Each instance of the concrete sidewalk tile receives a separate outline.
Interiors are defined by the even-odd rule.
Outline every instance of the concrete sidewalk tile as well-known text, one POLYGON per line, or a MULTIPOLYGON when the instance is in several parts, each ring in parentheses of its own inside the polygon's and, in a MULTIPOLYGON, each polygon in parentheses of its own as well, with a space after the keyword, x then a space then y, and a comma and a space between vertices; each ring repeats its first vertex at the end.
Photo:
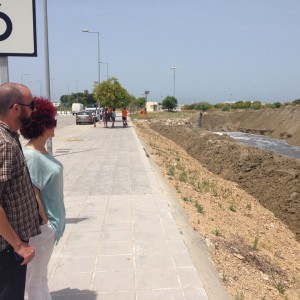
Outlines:
POLYGON ((166 252, 162 252, 153 254, 136 254, 135 257, 135 267, 138 269, 145 269, 149 270, 160 269, 165 269, 174 267, 174 264, 170 254, 169 251, 164 251, 166 252))
POLYGON ((88 191, 89 195, 99 195, 108 194, 110 190, 111 187, 111 183, 109 182, 104 182, 102 183, 95 183, 91 185, 88 191))
POLYGON ((172 240, 168 240, 167 242, 169 246, 170 250, 173 255, 175 253, 180 254, 187 254, 187 250, 186 246, 183 241, 182 239, 174 239, 172 240))
POLYGON ((127 221, 131 221, 131 208, 129 207, 125 208, 119 207, 121 208, 108 208, 106 213, 106 217, 105 220, 108 221, 114 222, 127 221))
POLYGON ((134 271, 134 260, 133 255, 108 255, 104 256, 98 256, 98 257, 96 265, 96 271, 134 271))
POLYGON ((181 239, 181 234, 179 229, 175 221, 173 220, 162 220, 163 227, 165 234, 165 235, 168 240, 181 239))
POLYGON ((116 292, 102 293, 98 293, 98 296, 95 298, 91 298, 88 300, 136 300, 135 294, 134 290, 133 292, 116 292))
POLYGON ((180 289, 162 289, 160 290, 138 290, 137 293, 137 300, 164 300, 168 299, 177 300, 185 300, 183 293, 184 292, 180 289))
POLYGON ((102 216, 102 218, 95 221, 91 221, 87 220, 79 222, 78 223, 74 225, 73 232, 73 233, 78 232, 76 233, 93 232, 98 232, 103 230, 102 225, 102 224, 104 220, 104 216, 102 216))
POLYGON ((102 232, 101 237, 101 242, 117 242, 132 241, 133 239, 133 235, 132 230, 118 230, 114 231, 106 231, 102 232))
POLYGON ((129 215, 130 217, 131 212, 130 201, 128 206, 120 204, 119 206, 115 205, 113 205, 109 204, 108 207, 106 214, 109 215, 115 215, 120 216, 124 215, 127 216, 129 215))
POLYGON ((163 269, 153 270, 137 269, 136 272, 136 288, 139 289, 161 289, 165 288, 167 289, 180 288, 180 284, 179 282, 177 273, 175 269, 163 269))
MULTIPOLYGON (((109 194, 111 195, 108 195, 109 200, 109 204, 112 205, 114 201, 116 205, 122 205, 124 201, 130 201, 132 200, 132 196, 130 195, 115 195, 109 194)), ((125 205, 126 205, 130 203, 126 203, 125 205)))
POLYGON ((103 231, 107 231, 124 230, 131 230, 132 228, 132 223, 131 221, 127 221, 113 222, 109 220, 107 220, 103 225, 103 231))
MULTIPOLYGON (((125 211, 130 212, 131 208, 132 200, 130 199, 125 199, 125 198, 119 201, 117 201, 114 199, 110 198, 108 204, 108 212, 112 212, 114 211, 118 212, 121 211, 125 211)), ((118 197, 116 196, 114 195, 114 197, 118 197)), ((111 195, 110 197, 112 197, 111 195)))
POLYGON ((99 255, 133 255, 133 242, 131 241, 126 241, 120 242, 116 241, 118 242, 106 242, 100 243, 99 249, 98 251, 99 255))
POLYGON ((162 253, 166 253, 170 254, 169 248, 167 243, 166 240, 162 239, 164 240, 153 240, 151 241, 147 240, 143 240, 135 241, 134 247, 134 251, 136 255, 150 255, 162 253))
POLYGON ((96 242, 100 241, 100 235, 101 235, 100 231, 98 232, 76 232, 70 236, 69 241, 68 239, 68 244, 76 244, 80 245, 81 244, 85 245, 92 242, 96 242))
POLYGON ((185 300, 207 300, 209 299, 204 289, 202 288, 200 289, 184 289, 185 300))
POLYGON ((52 255, 50 260, 48 264, 48 281, 52 276, 54 271, 59 260, 60 260, 60 256, 56 256, 52 255))
POLYGON ((58 277, 58 274, 65 275, 72 273, 72 274, 77 273, 87 273, 94 269, 96 262, 96 256, 76 256, 74 257, 62 257, 62 259, 58 261, 58 262, 55 269, 55 273, 58 277))
POLYGON ((168 209, 162 208, 164 209, 160 209, 159 214, 160 218, 163 220, 173 220, 174 218, 172 214, 169 209, 168 209))
POLYGON ((146 222, 152 222, 154 224, 158 224, 160 223, 160 219, 157 213, 152 213, 152 214, 148 212, 133 212, 132 215, 133 224, 135 224, 143 221, 146 222))
POLYGON ((153 224, 153 222, 149 221, 144 221, 146 222, 139 221, 141 222, 133 222, 133 230, 134 240, 138 241, 141 240, 160 240, 165 238, 164 232, 162 227, 160 223, 157 223, 153 224))
POLYGON ((68 295, 64 294, 57 294, 51 293, 52 299, 53 300, 84 300, 97 299, 94 297, 98 297, 96 295, 92 297, 91 296, 90 297, 91 293, 79 294, 72 294, 68 295))
POLYGON ((140 194, 142 195, 147 193, 151 193, 152 191, 151 187, 148 185, 136 185, 131 187, 131 193, 134 194, 140 194))
POLYGON ((106 204, 105 202, 95 201, 91 201, 87 200, 85 203, 84 208, 83 206, 83 211, 89 211, 94 212, 98 211, 104 213, 106 208, 106 204))
POLYGON ((94 291, 103 292, 132 291, 134 290, 135 284, 134 275, 134 271, 110 271, 106 272, 95 272, 92 288, 94 291))
POLYGON ((74 257, 81 257, 83 260, 85 256, 96 257, 98 253, 99 244, 97 243, 92 243, 92 242, 89 244, 82 244, 78 245, 74 244, 67 244, 62 254, 60 255, 63 257, 67 257, 71 258, 74 257))
POLYGON ((89 270, 91 271, 87 273, 68 273, 68 277, 64 274, 63 276, 56 275, 54 272, 54 276, 50 279, 49 283, 49 287, 50 291, 57 292, 66 289, 66 287, 70 289, 75 289, 82 292, 83 293, 91 290, 92 281, 93 275, 93 270, 89 270))
POLYGON ((182 253, 176 252, 171 254, 175 263, 175 266, 178 268, 182 268, 193 267, 194 265, 190 257, 188 252, 182 253))
POLYGON ((203 286, 200 281, 199 278, 198 274, 195 268, 194 267, 191 267, 187 268, 178 268, 177 271, 178 274, 180 279, 181 285, 184 288, 194 288, 198 289, 203 288, 203 286))

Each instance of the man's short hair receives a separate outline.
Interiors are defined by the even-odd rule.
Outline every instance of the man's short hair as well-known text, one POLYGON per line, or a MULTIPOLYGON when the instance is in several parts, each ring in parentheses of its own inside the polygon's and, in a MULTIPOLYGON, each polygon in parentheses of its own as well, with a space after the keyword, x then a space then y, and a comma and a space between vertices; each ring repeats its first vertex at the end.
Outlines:
POLYGON ((0 116, 6 116, 9 110, 9 107, 15 103, 22 103, 23 101, 23 95, 20 89, 20 85, 16 83, 7 83, 0 85, 0 116))

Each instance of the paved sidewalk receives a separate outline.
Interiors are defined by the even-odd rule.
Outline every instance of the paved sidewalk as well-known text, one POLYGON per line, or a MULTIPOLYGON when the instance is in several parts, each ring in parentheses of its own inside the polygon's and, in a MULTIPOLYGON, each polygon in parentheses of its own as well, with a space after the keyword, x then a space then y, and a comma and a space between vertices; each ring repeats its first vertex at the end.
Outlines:
POLYGON ((116 123, 116 128, 103 128, 103 123, 95 128, 91 125, 71 125, 57 131, 56 136, 53 140, 54 156, 64 164, 64 187, 67 222, 65 233, 55 249, 49 265, 49 285, 53 300, 67 299, 78 300, 121 300, 184 299, 188 300, 209 299, 188 252, 177 224, 172 214, 164 191, 133 127, 122 128, 120 123, 116 123))

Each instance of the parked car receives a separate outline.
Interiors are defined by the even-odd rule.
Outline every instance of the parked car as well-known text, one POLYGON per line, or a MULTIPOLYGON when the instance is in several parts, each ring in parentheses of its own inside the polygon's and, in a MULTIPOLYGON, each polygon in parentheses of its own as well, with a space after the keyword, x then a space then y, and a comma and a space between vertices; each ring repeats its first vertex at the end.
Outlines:
POLYGON ((76 122, 77 126, 79 124, 85 123, 92 124, 94 123, 94 117, 90 111, 81 111, 83 112, 78 112, 76 116, 76 122))
POLYGON ((86 108, 85 111, 88 111, 92 113, 92 115, 96 117, 96 120, 94 121, 98 122, 99 120, 100 118, 101 120, 99 109, 97 108, 86 108))

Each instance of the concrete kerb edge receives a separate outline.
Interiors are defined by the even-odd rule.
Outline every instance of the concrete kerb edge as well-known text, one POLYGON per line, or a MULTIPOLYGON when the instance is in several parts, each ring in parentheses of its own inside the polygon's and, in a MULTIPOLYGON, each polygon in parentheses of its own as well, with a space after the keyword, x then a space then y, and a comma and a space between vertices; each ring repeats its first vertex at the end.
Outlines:
MULTIPOLYGON (((148 148, 140 139, 137 133, 137 135, 149 160, 151 166, 155 172, 156 175, 169 203, 171 211, 181 232, 183 239, 203 285, 209 299, 214 300, 229 300, 231 299, 221 281, 220 277, 215 268, 206 245, 205 239, 189 225, 188 218, 184 210, 178 200, 177 196, 161 173, 158 165, 153 160, 149 154, 148 148)), ((136 129, 134 122, 132 122, 134 129, 136 129)))

